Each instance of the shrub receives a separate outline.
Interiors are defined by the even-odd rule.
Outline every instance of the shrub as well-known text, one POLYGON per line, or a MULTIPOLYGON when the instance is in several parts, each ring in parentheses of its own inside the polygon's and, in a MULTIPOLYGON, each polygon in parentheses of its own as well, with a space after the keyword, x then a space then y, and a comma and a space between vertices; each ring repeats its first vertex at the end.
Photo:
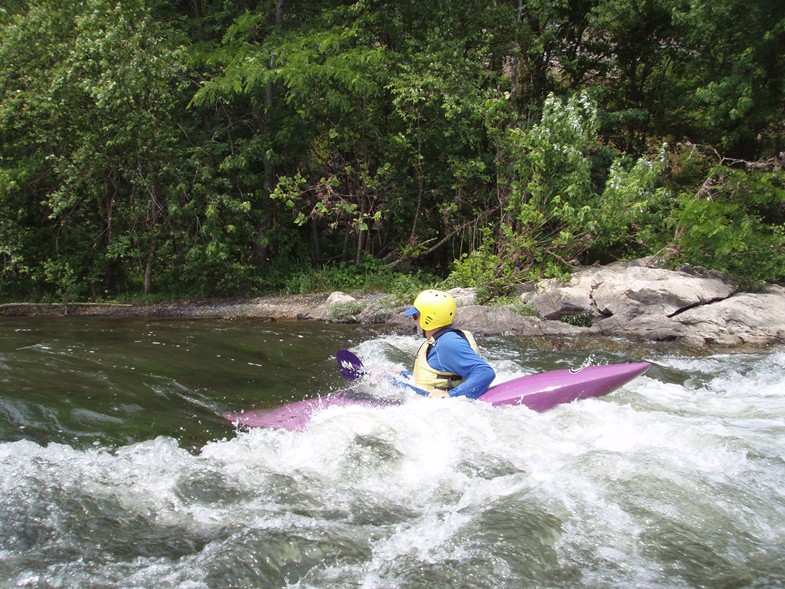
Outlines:
POLYGON ((731 275, 749 286, 755 286, 765 282, 785 282, 785 193, 782 174, 717 167, 703 186, 707 189, 695 195, 683 195, 672 217, 678 227, 676 242, 679 248, 678 262, 701 266, 731 275))
POLYGON ((361 303, 357 301, 350 301, 352 302, 336 303, 330 307, 327 313, 327 318, 331 320, 338 321, 347 319, 356 316, 364 310, 365 306, 361 303))
POLYGON ((560 318, 561 321, 570 325, 578 327, 590 327, 592 323, 590 315, 587 313, 577 313, 575 314, 569 314, 565 315, 560 318))

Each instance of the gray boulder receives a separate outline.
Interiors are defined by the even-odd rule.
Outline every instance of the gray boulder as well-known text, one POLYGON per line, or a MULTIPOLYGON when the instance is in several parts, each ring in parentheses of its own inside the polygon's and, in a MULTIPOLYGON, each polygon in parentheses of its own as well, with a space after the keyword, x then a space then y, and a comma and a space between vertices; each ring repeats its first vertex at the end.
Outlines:
POLYGON ((339 291, 330 294, 326 300, 315 308, 302 315, 300 318, 306 319, 331 321, 342 320, 351 310, 355 310, 359 313, 363 305, 352 296, 339 291))
MULTIPOLYGON (((696 347, 711 345, 726 346, 754 345, 761 346, 785 342, 785 287, 770 286, 758 293, 736 292, 733 286, 721 278, 689 272, 646 267, 645 261, 579 269, 568 282, 545 280, 521 296, 521 301, 535 309, 538 316, 520 315, 512 306, 496 307, 477 305, 474 289, 455 289, 450 291, 458 302, 455 324, 480 336, 497 335, 547 336, 567 337, 596 335, 657 342, 672 341, 696 347), (580 316, 579 327, 568 323, 570 316, 580 316)), ((401 315, 406 307, 392 307, 380 300, 359 302, 353 297, 336 291, 327 299, 298 317, 331 321, 354 321, 370 324, 387 324, 404 334, 416 331, 412 320, 401 315)))
POLYGON ((559 319, 570 314, 585 314, 594 319, 616 316, 628 319, 642 315, 670 316, 687 308, 724 299, 734 294, 733 288, 716 278, 705 278, 682 272, 636 266, 613 265, 604 267, 588 268, 577 271, 567 283, 552 279, 541 282, 534 290, 521 296, 521 300, 537 309, 539 315, 545 319, 559 319))
POLYGON ((758 293, 737 293, 730 284, 715 276, 701 276, 690 272, 651 268, 635 264, 581 269, 566 283, 555 280, 543 281, 532 291, 521 296, 523 302, 534 307, 545 323, 579 313, 591 319, 591 326, 582 332, 617 337, 631 337, 652 341, 678 341, 691 345, 763 345, 785 341, 785 289, 773 285, 758 293))
POLYGON ((754 345, 765 345, 777 342, 785 342, 785 288, 773 285, 758 293, 740 293, 714 304, 698 306, 687 310, 674 318, 686 331, 688 337, 698 343, 733 345, 747 344, 754 345))

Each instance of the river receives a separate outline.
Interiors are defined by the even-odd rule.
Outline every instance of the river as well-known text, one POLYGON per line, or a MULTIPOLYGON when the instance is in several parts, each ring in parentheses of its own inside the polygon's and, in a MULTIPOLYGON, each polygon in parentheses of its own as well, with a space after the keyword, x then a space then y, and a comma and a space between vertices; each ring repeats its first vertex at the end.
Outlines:
MULTIPOLYGON (((433 401, 414 396, 409 403, 383 408, 332 408, 318 414, 305 432, 266 430, 238 431, 221 415, 243 408, 271 406, 344 387, 333 356, 337 349, 350 348, 377 374, 407 366, 419 342, 415 336, 386 335, 360 326, 299 322, 53 318, 0 318, 0 586, 39 588, 365 588, 682 588, 785 587, 785 349, 693 355, 666 347, 632 348, 621 342, 604 342, 602 350, 512 337, 481 338, 480 345, 501 380, 549 369, 641 359, 653 362, 648 373, 606 397, 582 401, 538 415, 522 407, 497 408, 465 400, 433 401)), ((379 378, 379 395, 392 394, 379 378)))

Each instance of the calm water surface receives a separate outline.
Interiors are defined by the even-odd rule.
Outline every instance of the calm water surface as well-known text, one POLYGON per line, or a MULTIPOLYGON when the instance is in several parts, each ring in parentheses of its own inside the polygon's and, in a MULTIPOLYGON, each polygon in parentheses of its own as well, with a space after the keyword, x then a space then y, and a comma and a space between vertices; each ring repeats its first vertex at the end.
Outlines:
POLYGON ((358 327, 295 322, 0 318, 0 587, 176 587, 183 588, 286 587, 314 588, 555 587, 729 588, 785 587, 785 350, 693 356, 668 349, 629 349, 617 342, 592 351, 583 344, 552 347, 522 338, 484 338, 480 344, 501 380, 548 369, 639 359, 652 361, 652 370, 613 394, 536 414, 524 408, 495 408, 470 401, 431 401, 417 397, 392 408, 334 408, 318 414, 306 432, 236 431, 221 415, 230 410, 269 406, 342 388, 333 352, 346 346, 372 367, 371 383, 380 396, 400 394, 377 375, 408 366, 419 342, 415 337, 387 335, 358 327))

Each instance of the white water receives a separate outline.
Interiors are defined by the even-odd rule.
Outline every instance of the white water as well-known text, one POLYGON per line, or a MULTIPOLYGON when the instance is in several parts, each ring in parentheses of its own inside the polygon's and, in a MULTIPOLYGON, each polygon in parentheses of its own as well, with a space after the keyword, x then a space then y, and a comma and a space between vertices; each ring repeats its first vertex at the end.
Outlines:
MULTIPOLYGON (((0 444, 0 584, 5 587, 348 587, 369 588, 414 587, 780 587, 785 585, 785 352, 702 357, 660 356, 651 371, 608 397, 583 401, 539 415, 524 408, 496 408, 471 401, 431 401, 420 398, 387 409, 335 408, 319 413, 305 433, 256 430, 214 441, 192 454, 166 436, 116 448, 87 448, 19 441, 0 444)), ((379 371, 401 367, 418 343, 412 338, 384 336, 363 342, 353 350, 379 371)), ((522 350, 502 339, 487 343, 487 354, 502 380, 535 370, 521 369, 522 350)))

